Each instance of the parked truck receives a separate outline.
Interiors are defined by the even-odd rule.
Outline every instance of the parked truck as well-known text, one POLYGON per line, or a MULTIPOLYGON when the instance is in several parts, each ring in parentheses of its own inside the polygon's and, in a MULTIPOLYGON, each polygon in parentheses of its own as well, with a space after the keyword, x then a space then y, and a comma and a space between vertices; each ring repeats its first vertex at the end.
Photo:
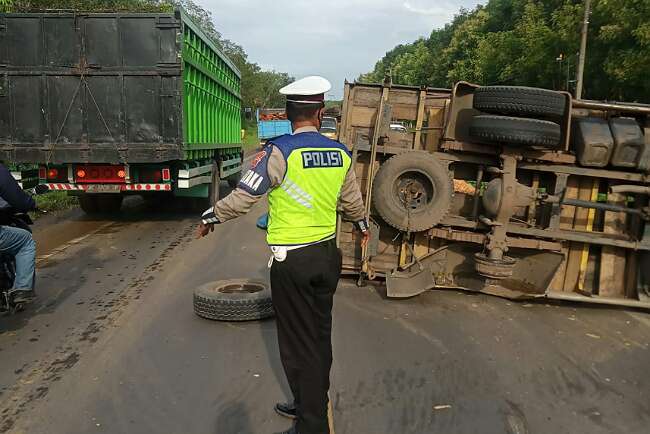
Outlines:
POLYGON ((66 13, 3 14, 0 19, 0 160, 15 164, 38 164, 38 180, 53 190, 63 190, 79 196, 81 207, 88 213, 118 210, 124 196, 130 194, 167 195, 195 198, 202 203, 218 199, 220 180, 237 183, 243 158, 241 143, 241 95, 239 70, 181 9, 169 14, 66 13))
POLYGON ((650 207, 650 105, 573 99, 569 93, 534 88, 503 86, 479 86, 461 81, 451 89, 420 88, 394 85, 388 80, 381 85, 346 83, 340 140, 352 150, 355 171, 361 185, 371 223, 371 240, 364 248, 350 223, 339 224, 339 247, 343 250, 343 269, 364 279, 386 279, 388 297, 410 297, 434 288, 458 288, 512 298, 546 298, 650 308, 648 284, 648 253, 650 249, 650 207), (402 129, 390 128, 399 123, 402 129))
POLYGON ((283 135, 292 133, 291 122, 287 119, 286 110, 283 108, 259 108, 256 113, 258 128, 258 139, 263 143, 269 139, 283 135))

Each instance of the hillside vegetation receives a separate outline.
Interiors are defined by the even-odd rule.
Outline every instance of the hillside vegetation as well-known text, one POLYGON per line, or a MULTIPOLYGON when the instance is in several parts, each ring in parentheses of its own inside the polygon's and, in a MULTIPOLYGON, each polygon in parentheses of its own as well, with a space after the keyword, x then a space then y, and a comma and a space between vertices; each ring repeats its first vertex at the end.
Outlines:
POLYGON ((260 107, 284 106, 284 101, 278 93, 279 89, 294 80, 288 74, 274 71, 265 71, 255 62, 250 61, 243 47, 224 37, 218 30, 211 13, 191 0, 0 0, 0 12, 25 12, 40 11, 50 9, 59 10, 94 11, 145 12, 172 12, 175 7, 182 6, 224 53, 235 63, 242 75, 242 106, 255 108, 260 107))
MULTIPOLYGON (((440 29, 434 29, 429 37, 393 48, 376 65, 373 71, 358 78, 364 82, 380 82, 389 71, 395 83, 411 85, 427 85, 435 87, 449 87, 456 81, 462 80, 488 85, 526 85, 574 91, 575 85, 576 65, 580 42, 580 32, 584 12, 582 0, 489 0, 485 6, 479 6, 473 10, 461 10, 451 23, 440 29)), ((650 69, 650 0, 593 0, 592 15, 590 20, 584 94, 585 98, 650 102, 650 81, 647 76, 650 69)))

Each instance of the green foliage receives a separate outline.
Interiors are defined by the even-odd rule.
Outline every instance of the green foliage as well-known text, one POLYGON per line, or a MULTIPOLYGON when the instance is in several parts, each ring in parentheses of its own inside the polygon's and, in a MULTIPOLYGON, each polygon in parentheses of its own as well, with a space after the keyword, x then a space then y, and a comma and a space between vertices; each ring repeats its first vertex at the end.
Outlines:
POLYGON ((271 71, 264 71, 258 64, 249 61, 248 57, 243 47, 225 37, 218 31, 211 12, 205 9, 193 0, 0 0, 0 11, 7 12, 29 12, 50 9, 65 9, 91 12, 96 11, 147 12, 171 12, 177 7, 182 7, 202 29, 233 62, 238 68, 242 75, 242 106, 251 108, 284 106, 285 102, 283 97, 278 93, 279 89, 294 80, 288 74, 271 71))
MULTIPOLYGON (((52 212, 66 210, 78 205, 78 200, 76 196, 70 196, 64 191, 52 191, 36 197, 36 201, 38 209, 48 212, 52 212)), ((43 214, 34 213, 35 218, 43 214)))
POLYGON ((343 101, 341 100, 326 100, 325 103, 325 109, 333 109, 337 108, 338 109, 342 109, 343 101))
POLYGON ((260 146, 260 141, 258 137, 258 131, 257 122, 254 120, 248 120, 248 119, 244 121, 243 126, 245 133, 244 138, 242 143, 244 151, 248 151, 256 149, 260 146))
POLYGON ((171 2, 164 0, 0 0, 0 6, 4 12, 30 12, 42 10, 68 10, 91 11, 114 11, 137 12, 167 12, 172 9, 171 2))
MULTIPOLYGON (((391 74, 395 83, 411 85, 427 85, 437 87, 451 87, 455 81, 463 80, 489 85, 499 84, 526 85, 573 91, 582 20, 584 13, 583 0, 491 0, 484 6, 479 6, 471 11, 461 10, 451 23, 440 29, 435 29, 428 38, 395 47, 376 64, 374 70, 359 77, 361 82, 381 82, 387 72, 391 74)), ((593 0, 585 75, 585 93, 588 98, 650 102, 650 80, 646 79, 650 66, 650 2, 646 0, 593 0)))

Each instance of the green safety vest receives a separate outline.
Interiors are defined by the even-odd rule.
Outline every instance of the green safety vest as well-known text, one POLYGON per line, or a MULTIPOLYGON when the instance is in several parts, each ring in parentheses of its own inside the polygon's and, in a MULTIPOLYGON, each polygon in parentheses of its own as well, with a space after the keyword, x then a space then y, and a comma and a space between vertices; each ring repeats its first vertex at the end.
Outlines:
POLYGON ((288 246, 314 243, 335 236, 337 219, 337 207, 341 189, 351 164, 351 159, 346 148, 341 144, 314 133, 305 133, 295 136, 282 136, 289 138, 274 144, 283 151, 287 166, 286 174, 281 185, 270 192, 268 196, 269 204, 269 219, 267 233, 267 241, 269 245, 283 245, 288 246), (310 147, 298 147, 295 142, 305 135, 305 144, 318 145, 310 147))

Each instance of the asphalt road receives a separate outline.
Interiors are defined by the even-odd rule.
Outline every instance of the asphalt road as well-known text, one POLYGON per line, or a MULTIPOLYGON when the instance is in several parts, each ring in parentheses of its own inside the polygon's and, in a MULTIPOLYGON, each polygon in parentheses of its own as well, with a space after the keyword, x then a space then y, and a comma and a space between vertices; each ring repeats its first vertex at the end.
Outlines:
MULTIPOLYGON (((88 219, 79 213, 40 222, 35 231, 39 243, 38 302, 20 315, 0 318, 0 433, 61 434, 93 433, 266 434, 288 428, 287 422, 273 413, 272 404, 285 398, 287 390, 280 365, 273 320, 241 324, 210 322, 193 315, 192 289, 211 280, 244 277, 267 279, 267 254, 262 233, 253 226, 263 207, 236 222, 221 225, 209 239, 192 240, 195 215, 148 210, 137 204, 112 222, 88 219)), ((332 396, 336 434, 453 433, 555 433, 648 433, 650 424, 650 315, 639 312, 568 305, 522 304, 485 296, 438 290, 407 301, 386 301, 380 288, 359 288, 343 281, 336 296, 332 396)))

